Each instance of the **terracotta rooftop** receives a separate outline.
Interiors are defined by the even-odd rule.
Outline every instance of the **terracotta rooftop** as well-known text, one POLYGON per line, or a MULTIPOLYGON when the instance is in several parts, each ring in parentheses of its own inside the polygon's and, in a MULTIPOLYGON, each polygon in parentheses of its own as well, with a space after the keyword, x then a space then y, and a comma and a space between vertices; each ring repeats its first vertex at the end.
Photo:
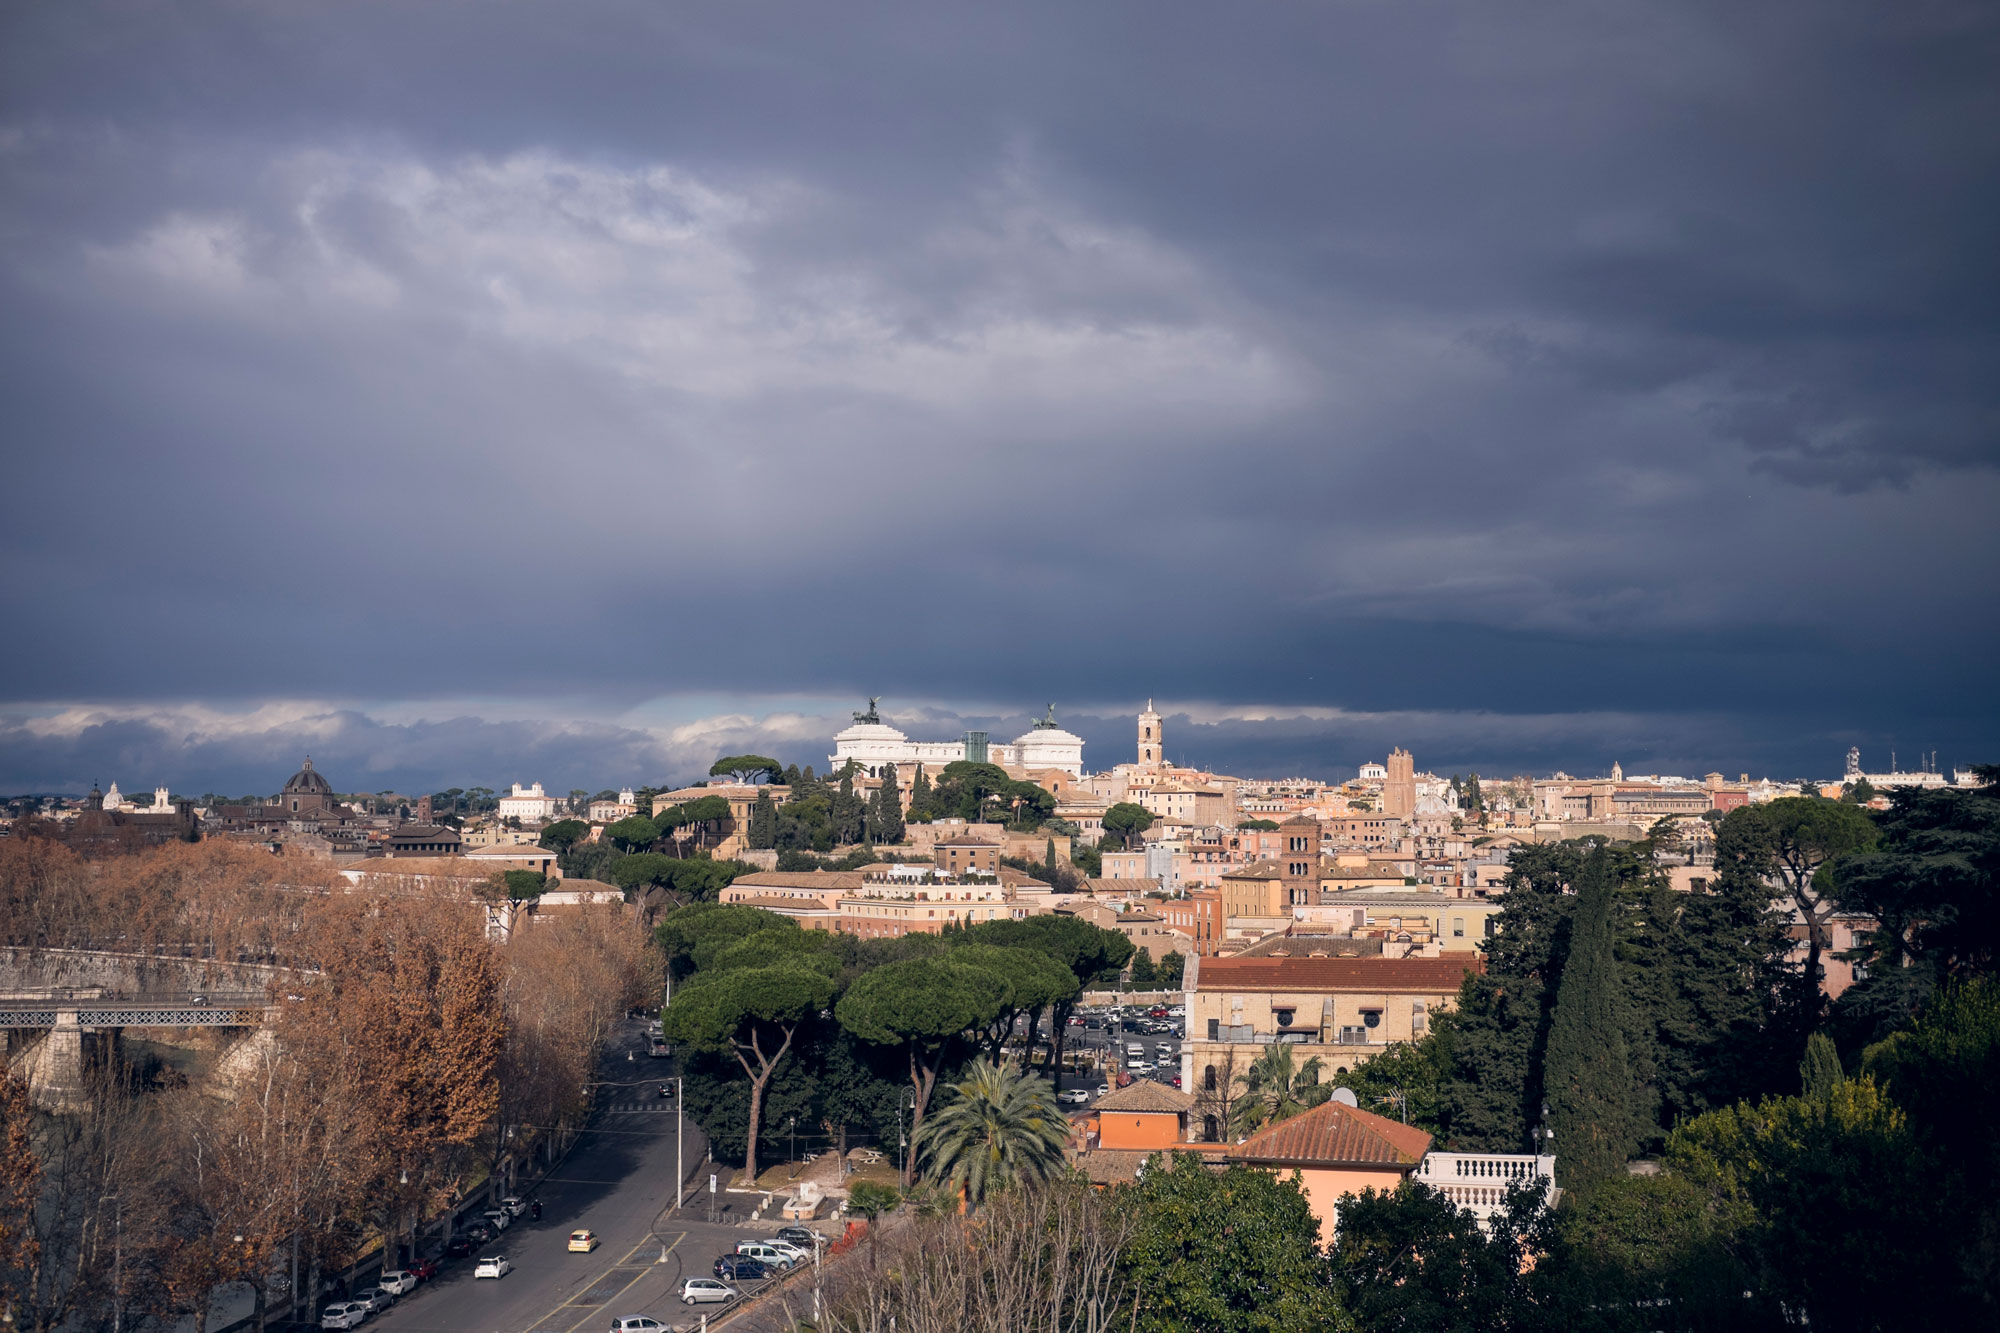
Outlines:
POLYGON ((1229 1157, 1238 1161, 1309 1166, 1367 1165, 1414 1167, 1428 1151, 1433 1137, 1420 1129, 1331 1100, 1315 1108, 1265 1128, 1230 1150, 1229 1157))
POLYGON ((834 911, 817 903, 812 899, 806 899, 777 896, 752 895, 735 899, 734 904, 790 914, 813 910, 834 911))
POLYGON ((858 889, 864 884, 864 873, 860 871, 835 871, 815 870, 806 872, 757 871, 737 878, 731 886, 749 888, 766 887, 802 888, 815 890, 858 889))
POLYGON ((1129 1183, 1137 1178, 1138 1169, 1152 1155, 1154 1151, 1094 1149, 1076 1154, 1073 1159, 1075 1165, 1092 1183, 1103 1185, 1129 1183))
POLYGON ((1150 1079, 1141 1079, 1123 1088, 1114 1090, 1097 1101, 1091 1109, 1097 1111, 1171 1113, 1188 1113, 1196 1102, 1193 1096, 1150 1079))
POLYGON ((1375 957, 1229 957, 1204 959, 1198 971, 1198 991, 1456 992, 1468 972, 1484 973, 1486 960, 1480 954, 1436 958, 1394 959, 1375 957))
POLYGON ((1084 881, 1084 890, 1094 895, 1129 896, 1141 896, 1150 892, 1158 892, 1161 886, 1157 879, 1133 878, 1089 878, 1084 881))

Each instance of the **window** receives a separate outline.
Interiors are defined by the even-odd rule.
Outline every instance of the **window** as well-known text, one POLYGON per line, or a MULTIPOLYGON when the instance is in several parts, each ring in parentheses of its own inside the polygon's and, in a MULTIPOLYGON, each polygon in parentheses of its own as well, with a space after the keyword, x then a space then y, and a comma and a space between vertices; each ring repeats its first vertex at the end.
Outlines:
POLYGON ((1463 918, 1454 918, 1452 933, 1455 938, 1462 938, 1465 934, 1465 922, 1463 918))
POLYGON ((1296 1010, 1289 1008, 1274 1009, 1274 1016, 1278 1025, 1282 1027, 1288 1027, 1292 1025, 1296 1010))
POLYGON ((1217 1116, 1210 1115, 1204 1117, 1203 1126, 1204 1137, 1206 1141, 1214 1142, 1218 1140, 1219 1126, 1217 1116))
POLYGON ((1207 1065, 1204 1070, 1203 1083, 1205 1091, 1215 1091, 1217 1087, 1217 1075, 1214 1065, 1207 1065))
POLYGON ((1213 1041, 1220 1040, 1220 1019, 1212 1018, 1207 1021, 1207 1032, 1208 1040, 1213 1041))

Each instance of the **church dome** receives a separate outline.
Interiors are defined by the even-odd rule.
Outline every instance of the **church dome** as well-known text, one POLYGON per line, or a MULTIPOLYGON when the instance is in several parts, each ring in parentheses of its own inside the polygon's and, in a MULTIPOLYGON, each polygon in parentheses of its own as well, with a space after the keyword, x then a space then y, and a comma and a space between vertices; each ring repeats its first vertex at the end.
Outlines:
POLYGON ((308 755, 301 769, 286 782, 283 788, 284 795, 318 795, 329 796, 333 794, 330 785, 324 777, 316 772, 308 755))

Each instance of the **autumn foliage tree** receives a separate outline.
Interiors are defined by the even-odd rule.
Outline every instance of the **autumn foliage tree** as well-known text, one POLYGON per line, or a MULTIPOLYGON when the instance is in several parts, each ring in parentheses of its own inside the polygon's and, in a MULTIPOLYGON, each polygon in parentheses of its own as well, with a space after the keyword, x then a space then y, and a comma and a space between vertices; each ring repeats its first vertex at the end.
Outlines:
POLYGON ((412 903, 344 895, 317 902, 306 924, 303 948, 318 960, 319 973, 285 1009, 278 1037, 305 1060, 320 1085, 352 1092, 358 1141, 388 1235, 407 1231, 416 1204, 455 1185, 458 1163, 448 1150, 472 1146, 497 1110, 496 1067, 504 1036, 497 963, 484 936, 479 909, 449 900, 412 903))

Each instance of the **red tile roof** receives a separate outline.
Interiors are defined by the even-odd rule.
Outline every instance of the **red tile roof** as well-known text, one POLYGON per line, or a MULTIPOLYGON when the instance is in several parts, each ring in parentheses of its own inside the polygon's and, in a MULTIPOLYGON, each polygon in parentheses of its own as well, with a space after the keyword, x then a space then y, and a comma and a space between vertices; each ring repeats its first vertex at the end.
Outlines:
POLYGON ((1223 957, 1202 960, 1197 975, 1197 989, 1204 992, 1257 991, 1443 993, 1456 992, 1467 972, 1484 973, 1484 955, 1471 954, 1437 958, 1393 959, 1377 957, 1223 957))
POLYGON ((1429 1149, 1433 1136, 1417 1128, 1333 1100, 1264 1129, 1230 1150, 1230 1159, 1249 1162, 1319 1166, 1360 1165, 1415 1166, 1429 1149))
POLYGON ((1196 1102, 1193 1096, 1150 1079, 1143 1079, 1111 1092, 1096 1102, 1091 1109, 1098 1111, 1129 1112, 1188 1113, 1196 1102))

